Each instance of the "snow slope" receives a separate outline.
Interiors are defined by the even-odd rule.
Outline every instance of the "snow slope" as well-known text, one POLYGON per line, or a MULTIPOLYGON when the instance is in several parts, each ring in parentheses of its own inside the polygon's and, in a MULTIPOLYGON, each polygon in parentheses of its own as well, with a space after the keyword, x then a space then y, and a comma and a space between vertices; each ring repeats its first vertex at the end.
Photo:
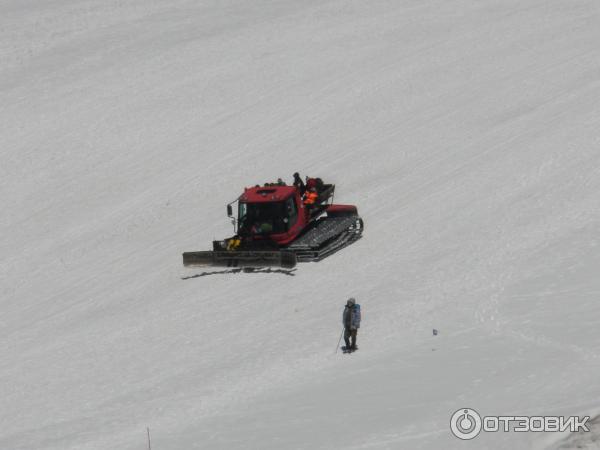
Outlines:
POLYGON ((449 418, 459 408, 472 407, 484 415, 597 414, 600 410, 600 277, 600 5, 595 0, 397 0, 246 1, 138 0, 3 0, 0 4, 0 255, 0 399, 0 449, 147 449, 146 427, 150 428, 153 449, 367 449, 566 448, 581 440, 550 434, 495 433, 465 443, 450 435, 449 418), (336 202, 357 204, 366 226, 363 240, 322 262, 302 265, 291 274, 183 270, 181 252, 203 249, 232 231, 223 208, 248 185, 290 176, 296 170, 337 184, 336 202), (362 305, 364 320, 359 336, 360 351, 350 356, 334 354, 344 301, 352 294, 362 305))

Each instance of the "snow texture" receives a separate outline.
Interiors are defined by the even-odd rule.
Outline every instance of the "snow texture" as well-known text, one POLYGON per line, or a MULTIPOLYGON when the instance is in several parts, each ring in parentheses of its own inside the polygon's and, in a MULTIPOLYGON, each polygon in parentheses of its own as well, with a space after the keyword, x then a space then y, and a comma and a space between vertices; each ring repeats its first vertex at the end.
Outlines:
POLYGON ((600 7, 598 0, 303 0, 52 0, 1 0, 0 5, 0 332, 0 448, 10 450, 147 449, 146 427, 150 428, 153 449, 456 449, 597 448, 598 424, 584 437, 542 433, 483 433, 472 441, 461 441, 450 434, 450 415, 467 406, 485 415, 596 415, 600 410, 600 7), (364 239, 321 262, 302 264, 294 272, 183 269, 180 253, 211 248, 211 240, 232 234, 224 209, 247 186, 290 176, 296 171, 336 184, 336 202, 356 205, 365 221, 364 239), (334 354, 347 297, 354 296, 364 309, 356 354, 334 354))

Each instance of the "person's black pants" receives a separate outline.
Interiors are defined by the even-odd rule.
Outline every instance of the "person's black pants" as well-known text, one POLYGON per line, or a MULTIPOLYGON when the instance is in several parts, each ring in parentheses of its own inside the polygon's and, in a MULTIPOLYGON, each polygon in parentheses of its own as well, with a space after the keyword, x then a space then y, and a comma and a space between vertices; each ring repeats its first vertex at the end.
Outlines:
POLYGON ((355 329, 345 328, 344 335, 344 339, 346 344, 346 348, 350 348, 355 349, 356 347, 357 333, 357 329, 355 329), (351 338, 351 343, 350 341, 351 338))

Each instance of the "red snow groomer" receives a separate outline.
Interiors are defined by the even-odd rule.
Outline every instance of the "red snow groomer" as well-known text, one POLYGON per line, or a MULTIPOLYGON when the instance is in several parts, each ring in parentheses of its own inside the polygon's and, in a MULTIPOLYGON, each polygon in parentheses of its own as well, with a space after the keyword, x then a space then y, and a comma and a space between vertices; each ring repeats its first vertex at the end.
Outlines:
POLYGON ((207 266, 249 268, 276 267, 287 269, 295 267, 297 262, 318 261, 349 245, 360 238, 363 230, 363 220, 359 217, 356 206, 333 204, 335 185, 325 184, 318 178, 307 179, 306 186, 290 186, 280 181, 245 189, 243 194, 233 202, 227 205, 227 215, 233 220, 235 236, 227 239, 213 242, 213 251, 183 252, 183 266, 207 266), (237 202, 237 219, 233 214, 233 206, 237 202))

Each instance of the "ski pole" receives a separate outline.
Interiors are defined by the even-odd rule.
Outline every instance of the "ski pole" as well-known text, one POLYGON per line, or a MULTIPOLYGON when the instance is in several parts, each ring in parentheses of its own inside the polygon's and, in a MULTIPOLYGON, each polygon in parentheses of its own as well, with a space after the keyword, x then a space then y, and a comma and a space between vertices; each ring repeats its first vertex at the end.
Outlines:
POLYGON ((340 337, 338 341, 338 344, 337 344, 335 353, 336 355, 339 348, 341 341, 344 331, 344 328, 342 328, 342 333, 341 331, 340 337))

